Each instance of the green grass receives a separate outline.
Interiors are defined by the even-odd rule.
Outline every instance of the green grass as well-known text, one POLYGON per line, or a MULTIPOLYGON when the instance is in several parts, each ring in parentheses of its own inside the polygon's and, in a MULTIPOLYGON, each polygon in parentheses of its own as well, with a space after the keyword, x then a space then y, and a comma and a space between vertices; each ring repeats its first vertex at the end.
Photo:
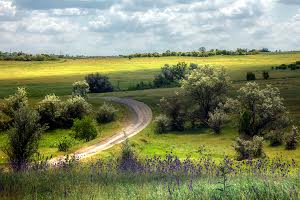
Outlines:
MULTIPOLYGON (((151 81, 156 73, 158 73, 161 67, 165 64, 175 64, 183 61, 188 63, 209 64, 226 67, 233 80, 244 80, 247 71, 252 71, 259 72, 263 70, 270 70, 271 66, 275 66, 284 63, 290 63, 300 59, 300 53, 291 53, 289 54, 265 54, 242 56, 217 56, 205 58, 185 57, 172 57, 150 58, 135 58, 130 60, 125 58, 109 58, 93 59, 71 60, 65 60, 41 62, 24 62, 0 61, 0 97, 4 97, 12 93, 19 86, 24 86, 28 88, 31 96, 36 97, 40 97, 53 92, 59 95, 66 95, 70 94, 71 88, 71 84, 76 80, 83 79, 88 73, 99 72, 108 75, 112 80, 115 85, 119 84, 122 89, 125 89, 139 81, 151 81)), ((285 72, 273 71, 270 76, 274 78, 291 77, 300 77, 299 72, 287 71, 285 72)))

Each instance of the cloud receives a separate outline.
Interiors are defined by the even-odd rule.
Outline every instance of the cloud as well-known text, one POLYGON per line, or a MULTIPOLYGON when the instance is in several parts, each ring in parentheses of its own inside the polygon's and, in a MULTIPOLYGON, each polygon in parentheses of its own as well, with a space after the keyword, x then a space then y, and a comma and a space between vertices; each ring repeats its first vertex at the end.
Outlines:
POLYGON ((298 0, 278 0, 279 3, 286 4, 300 4, 300 1, 298 0))
POLYGON ((16 8, 13 4, 12 1, 8 0, 0 0, 0 21, 1 19, 3 20, 14 17, 16 13, 16 8))

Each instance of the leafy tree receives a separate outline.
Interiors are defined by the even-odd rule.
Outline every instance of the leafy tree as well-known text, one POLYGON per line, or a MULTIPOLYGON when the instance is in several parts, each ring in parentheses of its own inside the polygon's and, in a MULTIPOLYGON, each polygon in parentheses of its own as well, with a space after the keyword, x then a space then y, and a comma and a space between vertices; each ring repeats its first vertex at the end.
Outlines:
POLYGON ((94 120, 90 117, 87 116, 81 119, 75 119, 72 129, 74 133, 74 137, 77 139, 84 139, 85 141, 89 141, 95 138, 96 138, 98 133, 96 124, 94 120))
POLYGON ((264 88, 260 88, 258 84, 254 82, 249 82, 243 87, 238 91, 238 96, 236 100, 231 100, 231 106, 233 110, 237 115, 239 123, 239 130, 240 134, 250 137, 263 134, 272 130, 278 130, 286 128, 290 122, 286 108, 283 103, 283 98, 280 97, 279 89, 268 85, 264 88))
POLYGON ((211 128, 216 134, 219 134, 223 125, 227 122, 229 121, 229 116, 222 110, 217 108, 214 112, 210 113, 209 114, 208 124, 211 128))
POLYGON ((89 86, 91 92, 94 93, 111 92, 113 91, 113 87, 107 76, 104 76, 98 73, 94 74, 90 74, 85 77, 85 79, 89 86))
POLYGON ((237 160, 252 159, 261 157, 265 157, 265 154, 263 150, 263 137, 255 136, 254 136, 252 140, 245 140, 239 137, 237 138, 236 139, 234 146, 233 146, 237 154, 237 160))
POLYGON ((193 70, 186 80, 184 79, 181 81, 182 85, 181 87, 184 94, 191 102, 190 106, 191 105, 195 105, 194 106, 197 110, 199 115, 198 118, 203 124, 207 124, 209 117, 209 113, 214 111, 217 107, 220 102, 222 102, 230 86, 229 78, 224 68, 218 68, 206 65, 207 66, 199 66, 197 69, 193 70))
POLYGON ((4 107, 3 112, 8 115, 8 116, 13 117, 15 111, 16 111, 23 106, 27 106, 28 104, 28 100, 27 93, 25 88, 17 88, 17 90, 15 94, 14 95, 10 95, 9 97, 4 99, 4 107))
POLYGON ((47 124, 51 130, 52 129, 62 126, 61 125, 61 116, 63 107, 63 103, 61 101, 59 97, 54 94, 50 95, 47 95, 42 101, 38 103, 37 110, 40 116, 40 123, 43 124, 47 124))
POLYGON ((169 118, 165 115, 158 115, 160 116, 156 117, 154 121, 155 125, 155 132, 160 133, 164 133, 168 131, 169 129, 170 131, 170 122, 169 118))
POLYGON ((86 97, 88 92, 89 92, 89 85, 86 81, 86 80, 82 81, 77 81, 72 84, 73 88, 73 93, 71 93, 75 96, 79 96, 86 97))
POLYGON ((39 116, 37 112, 33 110, 26 106, 21 106, 18 110, 14 111, 14 119, 13 128, 10 129, 8 133, 8 145, 5 149, 5 153, 8 155, 9 161, 11 165, 14 170, 20 170, 24 169, 31 160, 33 155, 37 153, 38 147, 38 142, 40 138, 42 133, 46 128, 39 124, 39 116))

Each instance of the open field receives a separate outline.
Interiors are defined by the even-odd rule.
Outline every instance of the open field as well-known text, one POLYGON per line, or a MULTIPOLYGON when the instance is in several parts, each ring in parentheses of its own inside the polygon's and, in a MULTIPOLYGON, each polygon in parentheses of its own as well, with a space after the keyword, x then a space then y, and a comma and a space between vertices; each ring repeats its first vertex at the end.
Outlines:
MULTIPOLYGON (((119 85, 121 89, 126 89, 139 81, 151 81, 164 64, 175 64, 179 62, 195 63, 200 64, 211 64, 226 67, 233 81, 234 80, 245 80, 245 75, 247 71, 255 71, 259 72, 263 70, 270 70, 272 66, 280 65, 284 63, 286 64, 300 60, 300 53, 291 53, 287 54, 265 54, 242 56, 217 56, 204 58, 186 57, 172 57, 150 58, 135 58, 130 60, 126 58, 109 58, 93 59, 71 60, 65 60, 41 62, 27 62, 5 61, 0 61, 0 97, 4 97, 13 93, 16 87, 21 86, 26 86, 29 90, 29 94, 34 97, 39 97, 44 96, 49 93, 55 93, 58 95, 69 95, 71 90, 71 85, 74 81, 83 79, 88 73, 99 72, 109 76, 115 86, 119 85)), ((271 78, 296 77, 300 76, 299 70, 295 71, 288 70, 283 73, 282 71, 275 71, 271 72, 271 78)))

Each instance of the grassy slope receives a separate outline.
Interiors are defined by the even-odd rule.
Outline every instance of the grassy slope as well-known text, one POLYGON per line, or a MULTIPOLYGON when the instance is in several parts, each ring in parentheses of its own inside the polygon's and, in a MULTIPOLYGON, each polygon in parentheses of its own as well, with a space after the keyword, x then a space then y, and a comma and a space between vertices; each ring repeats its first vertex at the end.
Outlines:
MULTIPOLYGON (((113 81, 120 81, 121 88, 127 87, 129 84, 139 80, 151 80, 160 67, 165 63, 174 64, 181 61, 205 64, 223 65, 227 68, 232 79, 237 81, 244 80, 247 71, 255 71, 258 73, 264 70, 270 70, 270 67, 284 63, 290 63, 300 59, 300 54, 280 54, 274 55, 262 54, 264 55, 244 56, 220 56, 205 58, 181 57, 147 58, 137 58, 130 60, 122 58, 116 58, 80 60, 72 60, 49 62, 0 62, 0 97, 13 93, 15 87, 22 85, 26 85, 29 89, 31 96, 39 97, 51 92, 61 95, 69 94, 71 89, 71 83, 75 80, 81 79, 88 73, 97 71, 108 74, 113 81)), ((172 151, 182 157, 190 153, 196 154, 198 148, 202 143, 214 157, 221 158, 225 153, 234 156, 233 148, 231 147, 233 140, 237 135, 236 129, 232 127, 226 127, 223 134, 219 136, 213 136, 209 130, 204 131, 200 130, 181 133, 172 133, 161 135, 155 135, 151 126, 133 138, 133 142, 142 155, 163 155, 167 151, 172 151)), ((279 87, 286 100, 286 103, 294 118, 299 124, 300 114, 300 108, 299 104, 300 100, 300 71, 288 71, 271 71, 270 74, 272 79, 268 81, 260 81, 262 84, 269 83, 279 87)), ((156 105, 161 97, 174 94, 175 89, 157 89, 153 90, 112 93, 106 95, 124 96, 134 98, 145 102, 153 108, 155 113, 159 112, 156 105)), ((271 148, 266 145, 266 153, 271 156, 279 154, 295 158, 300 161, 300 150, 292 151, 285 151, 283 147, 271 148)), ((119 150, 119 146, 101 154, 110 155, 119 150)), ((56 138, 62 134, 68 133, 58 131, 53 133, 52 138, 56 138)), ((236 82, 234 87, 237 88, 244 82, 236 82)))

